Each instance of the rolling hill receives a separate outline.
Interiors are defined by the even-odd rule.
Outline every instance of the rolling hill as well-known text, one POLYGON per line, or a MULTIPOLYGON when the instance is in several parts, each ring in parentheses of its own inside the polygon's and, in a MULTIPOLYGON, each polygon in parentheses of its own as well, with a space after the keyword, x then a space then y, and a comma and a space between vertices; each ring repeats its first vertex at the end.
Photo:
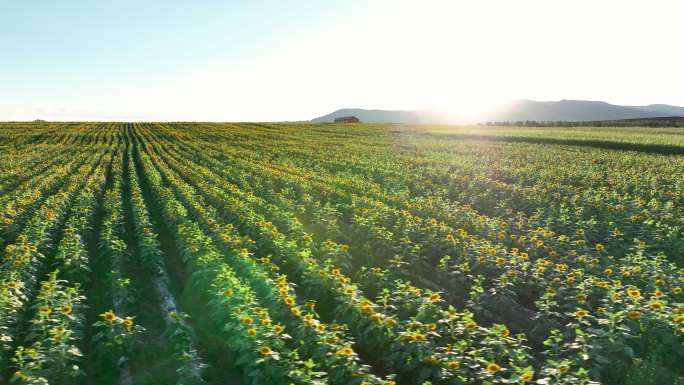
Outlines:
MULTIPOLYGON (((684 116, 684 107, 661 104, 655 104, 643 106, 627 106, 615 105, 601 101, 570 100, 550 101, 515 100, 504 104, 480 117, 479 121, 523 121, 527 120, 542 121, 593 121, 680 116, 684 116)), ((454 115, 439 114, 433 111, 411 110, 373 110, 353 108, 347 108, 313 119, 312 122, 332 122, 335 118, 345 116, 357 116, 362 122, 375 123, 439 124, 473 122, 465 118, 459 117, 458 112, 454 115)))
POLYGON ((340 117, 351 116, 355 116, 363 122, 372 123, 407 123, 411 124, 430 123, 436 122, 427 112, 416 110, 412 111, 406 110, 371 110, 354 108, 338 109, 330 114, 313 119, 312 122, 331 122, 340 117))

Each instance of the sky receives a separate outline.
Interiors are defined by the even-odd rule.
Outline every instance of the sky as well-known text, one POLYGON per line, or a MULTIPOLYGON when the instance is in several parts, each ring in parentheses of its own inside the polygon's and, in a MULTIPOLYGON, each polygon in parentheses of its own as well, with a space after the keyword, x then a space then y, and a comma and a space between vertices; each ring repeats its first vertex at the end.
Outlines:
POLYGON ((149 0, 142 1, 0 0, 0 120, 34 120, 253 121, 308 120, 344 107, 391 109, 436 109, 458 113, 476 111, 509 99, 557 100, 562 99, 604 100, 615 104, 637 105, 659 103, 684 105, 682 0, 619 1, 491 0, 445 1, 415 0, 273 1, 149 0))

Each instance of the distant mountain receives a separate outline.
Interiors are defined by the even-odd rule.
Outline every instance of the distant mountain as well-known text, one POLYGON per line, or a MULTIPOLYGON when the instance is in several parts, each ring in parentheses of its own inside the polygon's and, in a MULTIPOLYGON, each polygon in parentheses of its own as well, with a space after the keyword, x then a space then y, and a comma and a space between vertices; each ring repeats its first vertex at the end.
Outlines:
POLYGON ((325 122, 333 122, 335 118, 350 116, 354 116, 358 118, 363 122, 368 123, 394 123, 423 124, 436 123, 436 119, 429 113, 424 111, 390 110, 378 110, 356 109, 349 108, 337 110, 332 113, 313 119, 312 122, 322 123, 325 122))
MULTIPOLYGON (((515 100, 501 105, 495 109, 481 116, 477 121, 524 121, 528 120, 539 121, 595 121, 661 117, 684 116, 684 107, 659 104, 654 104, 646 106, 625 106, 615 105, 600 101, 571 100, 549 101, 515 100)), ((459 118, 458 111, 451 115, 429 111, 404 111, 353 109, 341 109, 330 114, 313 119, 312 122, 332 122, 336 117, 355 116, 363 122, 376 123, 438 124, 461 123, 472 119, 459 118)))
POLYGON ((646 106, 634 106, 632 107, 643 111, 654 112, 662 115, 659 116, 675 116, 684 117, 684 107, 675 106, 663 104, 654 104, 646 106))
MULTIPOLYGON (((619 106, 600 101, 567 100, 542 102, 529 100, 518 100, 504 104, 485 119, 491 121, 523 121, 527 120, 542 121, 591 121, 645 118, 677 115, 666 109, 648 106, 619 106)), ((681 108, 681 113, 684 114, 684 108, 681 108)))

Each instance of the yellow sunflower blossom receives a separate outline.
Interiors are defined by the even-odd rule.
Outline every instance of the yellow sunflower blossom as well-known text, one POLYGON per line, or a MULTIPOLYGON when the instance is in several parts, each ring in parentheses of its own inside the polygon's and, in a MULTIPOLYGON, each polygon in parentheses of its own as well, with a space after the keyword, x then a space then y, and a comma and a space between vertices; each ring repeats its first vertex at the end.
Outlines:
POLYGON ((112 311, 110 310, 100 315, 106 320, 106 321, 111 323, 112 322, 116 320, 117 318, 116 314, 112 311))
POLYGON ((589 315, 589 312, 585 310, 580 310, 582 309, 578 310, 574 313, 576 317, 580 319, 585 317, 589 315))
POLYGON ((267 346, 263 346, 259 348, 259 353, 263 355, 263 356, 267 356, 271 354, 272 352, 271 348, 267 346))
POLYGON ((351 347, 345 347, 343 348, 338 350, 336 353, 337 356, 345 356, 349 357, 353 355, 354 353, 351 347))
POLYGON ((500 365, 497 364, 493 362, 492 362, 488 364, 486 368, 487 372, 488 372, 492 375, 496 374, 501 368, 500 365))
POLYGON ((635 299, 637 299, 641 297, 641 293, 639 289, 635 288, 630 288, 627 290, 627 294, 630 298, 635 299))
POLYGON ((532 371, 527 371, 520 376, 520 381, 523 382, 527 382, 531 381, 534 377, 534 372, 532 371))
POLYGON ((127 318, 123 320, 122 323, 128 330, 131 330, 134 324, 134 322, 131 318, 127 318))

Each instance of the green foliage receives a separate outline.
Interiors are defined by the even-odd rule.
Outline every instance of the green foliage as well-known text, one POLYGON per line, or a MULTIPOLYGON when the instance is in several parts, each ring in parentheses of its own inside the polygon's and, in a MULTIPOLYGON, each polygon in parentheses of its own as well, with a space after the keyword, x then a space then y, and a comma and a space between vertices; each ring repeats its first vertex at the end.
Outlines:
POLYGON ((152 381, 143 361, 148 357, 163 361, 178 385, 223 382, 226 363, 243 384, 619 384, 679 384, 684 380, 684 293, 684 184, 681 131, 670 129, 643 133, 634 129, 558 130, 476 127, 388 127, 377 125, 241 124, 178 123, 170 124, 0 124, 0 138, 14 147, 0 158, 0 234, 4 247, 0 275, 0 367, 7 367, 0 375, 18 383, 70 384, 102 371, 102 382, 152 381), (139 312, 141 303, 160 305, 139 312))

